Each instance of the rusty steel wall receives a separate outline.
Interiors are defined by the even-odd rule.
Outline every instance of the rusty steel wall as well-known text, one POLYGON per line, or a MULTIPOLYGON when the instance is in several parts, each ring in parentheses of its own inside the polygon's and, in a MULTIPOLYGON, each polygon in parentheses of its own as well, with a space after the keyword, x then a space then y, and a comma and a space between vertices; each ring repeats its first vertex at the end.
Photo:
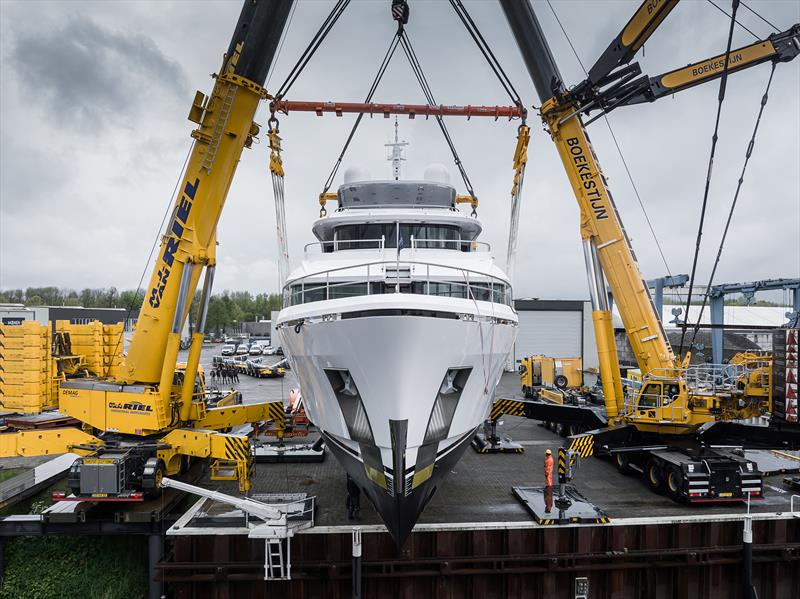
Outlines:
MULTIPOLYGON (((575 576, 589 577, 591 599, 715 598, 728 599, 742 597, 741 521, 657 525, 420 532, 413 533, 399 556, 388 534, 363 534, 363 597, 380 599, 541 598, 572 599, 575 576)), ((161 579, 169 583, 170 595, 179 599, 200 598, 224 599, 238 597, 295 599, 308 598, 343 599, 351 597, 351 539, 349 534, 301 534, 292 540, 292 581, 271 583, 263 582, 264 543, 239 536, 176 537, 171 555, 159 565, 161 579)), ((753 576, 759 599, 784 599, 800 596, 800 519, 754 521, 753 576)))

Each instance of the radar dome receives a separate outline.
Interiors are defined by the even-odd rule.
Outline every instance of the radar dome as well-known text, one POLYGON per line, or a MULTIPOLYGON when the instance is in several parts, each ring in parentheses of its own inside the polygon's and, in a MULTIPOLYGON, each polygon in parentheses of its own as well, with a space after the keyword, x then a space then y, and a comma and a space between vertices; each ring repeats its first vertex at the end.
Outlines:
POLYGON ((423 179, 426 181, 441 183, 450 185, 450 177, 447 169, 442 163, 432 163, 425 168, 423 179))
POLYGON ((349 183, 367 181, 372 180, 368 169, 360 165, 355 165, 347 168, 344 173, 343 180, 345 184, 349 183))

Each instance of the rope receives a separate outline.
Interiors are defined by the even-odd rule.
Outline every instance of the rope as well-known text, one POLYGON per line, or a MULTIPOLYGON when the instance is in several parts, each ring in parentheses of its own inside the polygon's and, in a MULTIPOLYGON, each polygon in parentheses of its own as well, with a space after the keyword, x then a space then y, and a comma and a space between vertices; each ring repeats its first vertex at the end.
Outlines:
POLYGON ((351 0, 338 0, 333 8, 296 63, 275 95, 275 99, 280 99, 286 95, 312 57, 349 4, 351 0))
POLYGON ((693 332, 690 347, 694 344, 696 336, 700 327, 700 322, 709 297, 709 295, 720 260, 726 238, 728 233, 732 218, 743 182, 745 173, 754 148, 755 139, 768 98, 769 91, 777 63, 773 62, 772 67, 764 93, 761 100, 760 107, 751 138, 748 144, 742 169, 734 196, 728 215, 714 264, 703 299, 699 314, 693 332))
POLYGON ((696 244, 689 284, 686 305, 686 313, 687 319, 683 322, 678 354, 680 356, 682 352, 688 322, 688 318, 696 272, 707 205, 716 147, 718 139, 718 133, 722 107, 724 101, 728 74, 729 61, 735 24, 735 18, 740 0, 733 0, 730 24, 725 57, 725 64, 720 81, 715 125, 708 165, 707 174, 700 217, 696 239, 696 244))
MULTIPOLYGON (((370 102, 394 54, 400 39, 401 29, 398 32, 392 39, 374 80, 366 97, 365 104, 370 102)), ((328 192, 343 160, 345 154, 365 113, 359 113, 340 153, 325 183, 321 196, 328 192)), ((324 204, 321 216, 324 215, 324 204)))
POLYGON ((518 141, 514 156, 513 166, 515 171, 511 193, 512 198, 510 219, 509 240, 507 251, 506 271, 509 279, 513 279, 513 273, 515 265, 519 223, 519 216, 521 204, 521 195, 527 161, 527 149, 530 137, 530 128, 523 123, 518 130, 518 141))
POLYGON ((760 19, 765 23, 771 27, 776 32, 780 31, 776 26, 764 17, 749 6, 742 0, 741 0, 741 4, 749 11, 760 19))
MULTIPOLYGON (((756 39, 759 40, 760 38, 755 33, 733 17, 731 14, 726 11, 718 5, 712 0, 706 0, 719 11, 729 18, 733 18, 736 24, 749 33, 756 39)), ((735 16, 735 10, 734 13, 735 16)))
POLYGON ((277 120, 274 116, 270 118, 268 135, 270 148, 270 167, 275 201, 276 217, 276 224, 279 253, 278 267, 279 287, 282 290, 288 276, 288 249, 286 227, 284 181, 285 174, 280 153, 282 149, 277 120))
POLYGON ((514 103, 521 108, 523 104, 520 96, 482 35, 477 26, 460 0, 450 0, 451 5, 469 33, 498 79, 501 85, 514 103))
MULTIPOLYGON (((420 63, 406 32, 403 29, 400 33, 400 39, 403 50, 406 55, 424 94, 427 102, 431 105, 436 105, 436 101, 431 89, 423 72, 420 63)), ((459 171, 466 188, 470 196, 476 198, 473 187, 470 181, 465 169, 442 117, 438 114, 435 118, 453 156, 454 161, 459 171)), ((474 207, 471 215, 477 215, 474 207)))

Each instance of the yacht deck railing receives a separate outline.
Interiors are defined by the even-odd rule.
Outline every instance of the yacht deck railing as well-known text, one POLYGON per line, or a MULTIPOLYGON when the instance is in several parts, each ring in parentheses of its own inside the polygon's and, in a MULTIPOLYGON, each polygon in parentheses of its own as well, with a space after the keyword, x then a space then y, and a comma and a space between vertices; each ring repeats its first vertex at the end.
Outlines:
POLYGON ((500 277, 466 268, 427 262, 403 260, 380 260, 345 266, 309 274, 289 282, 283 289, 283 301, 284 307, 318 301, 351 297, 397 293, 418 294, 445 297, 452 297, 512 305, 513 290, 510 284, 500 277), (346 278, 349 274, 354 278, 346 278))

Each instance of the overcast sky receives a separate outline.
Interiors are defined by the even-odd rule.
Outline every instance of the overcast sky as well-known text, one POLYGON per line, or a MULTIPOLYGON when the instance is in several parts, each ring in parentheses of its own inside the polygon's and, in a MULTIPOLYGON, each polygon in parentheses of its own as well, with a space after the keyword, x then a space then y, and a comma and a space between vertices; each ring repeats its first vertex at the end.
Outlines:
MULTIPOLYGON (((73 288, 108 286, 136 288, 151 246, 190 145, 188 111, 195 89, 208 93, 240 11, 240 2, 0 1, 0 288, 53 284, 73 288)), ((719 88, 712 82, 655 103, 618 109, 609 118, 673 274, 690 270, 719 88)), ((800 60, 779 65, 717 278, 718 283, 800 275, 800 60)), ((555 149, 532 113, 533 132, 524 192, 515 283, 517 297, 588 298, 580 243, 578 208, 555 149)), ((266 142, 244 152, 220 222, 216 290, 275 291, 277 283, 274 205, 266 142)), ((288 99, 362 101, 395 29, 387 1, 354 1, 294 87, 288 99)), ((450 104, 506 104, 508 100, 447 2, 414 0, 407 29, 438 102, 450 104)), ((354 118, 297 114, 281 119, 286 174, 286 207, 291 258, 299 259, 318 211, 317 198, 354 118)), ((504 263, 508 231, 512 159, 517 122, 451 118, 447 123, 480 200, 479 215, 499 262, 504 263)), ((770 68, 764 65, 731 76, 723 112, 699 271, 701 283, 708 277, 770 68)), ((638 56, 644 72, 654 75, 724 51, 728 22, 709 2, 687 0, 676 8, 638 56)), ((593 143, 646 278, 667 273, 604 121, 589 126, 593 143)), ((589 66, 626 23, 638 1, 553 1, 553 6, 585 65, 589 66)), ((539 103, 498 3, 492 0, 464 2, 529 107, 539 103)), ((404 176, 418 179, 429 162, 445 162, 455 184, 457 172, 434 121, 400 119, 401 137, 411 142, 404 176)), ((304 0, 296 8, 267 89, 276 90, 333 3, 304 0)), ((365 118, 344 163, 366 166, 375 178, 389 177, 383 144, 391 137, 393 120, 365 118)), ((402 54, 398 51, 373 101, 423 103, 423 97, 402 54)), ((547 3, 534 4, 566 83, 572 86, 584 76, 547 3)), ((750 5, 782 30, 800 21, 800 1, 750 1, 750 5)), ((761 37, 772 29, 743 8, 740 20, 761 37)), ((755 38, 737 26, 733 45, 749 44, 755 38)), ((263 105, 256 120, 264 124, 269 114, 263 105)))

